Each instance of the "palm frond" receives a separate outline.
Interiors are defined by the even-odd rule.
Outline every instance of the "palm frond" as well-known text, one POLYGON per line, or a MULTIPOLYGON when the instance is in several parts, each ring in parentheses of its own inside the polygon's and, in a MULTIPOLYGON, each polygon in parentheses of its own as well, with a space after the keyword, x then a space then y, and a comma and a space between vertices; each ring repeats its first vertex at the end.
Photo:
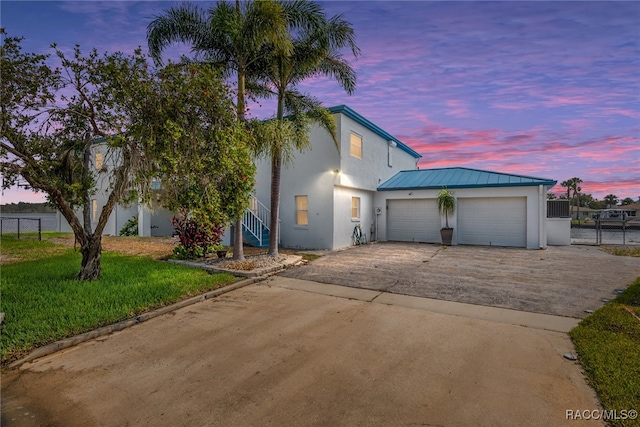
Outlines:
POLYGON ((195 48, 200 45, 205 44, 208 36, 207 25, 206 12, 197 6, 190 4, 185 4, 174 8, 170 8, 166 10, 164 15, 157 16, 147 25, 147 37, 149 52, 154 61, 157 65, 161 65, 162 61, 161 56, 166 47, 176 42, 180 42, 190 44, 195 48))

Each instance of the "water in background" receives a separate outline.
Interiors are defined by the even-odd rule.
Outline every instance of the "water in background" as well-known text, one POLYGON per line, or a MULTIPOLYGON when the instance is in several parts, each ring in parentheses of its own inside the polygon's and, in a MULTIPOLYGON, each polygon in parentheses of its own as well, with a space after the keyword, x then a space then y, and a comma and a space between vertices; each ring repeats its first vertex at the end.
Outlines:
MULTIPOLYGON (((624 236, 622 229, 602 229, 602 244, 623 245, 623 237, 625 245, 640 245, 640 230, 634 229, 628 229, 624 231, 624 236)), ((596 230, 593 228, 579 228, 571 228, 571 240, 572 244, 596 244, 596 230)))
MULTIPOLYGON (((56 213, 0 213, 1 218, 41 218, 41 231, 57 231, 57 222, 56 213)), ((4 220, 2 226, 2 231, 8 233, 17 232, 17 221, 10 221, 4 220)), ((21 221, 21 231, 37 231, 37 222, 33 221, 21 221)))

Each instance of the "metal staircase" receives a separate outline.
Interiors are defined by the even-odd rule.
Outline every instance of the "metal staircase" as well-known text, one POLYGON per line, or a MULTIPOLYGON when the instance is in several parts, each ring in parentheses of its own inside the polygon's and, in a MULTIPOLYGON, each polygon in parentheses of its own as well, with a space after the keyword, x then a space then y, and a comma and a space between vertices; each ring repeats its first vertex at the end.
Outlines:
POLYGON ((243 216, 243 235, 244 241, 252 246, 263 248, 268 247, 270 242, 270 210, 255 197, 251 198, 249 209, 246 210, 243 216))

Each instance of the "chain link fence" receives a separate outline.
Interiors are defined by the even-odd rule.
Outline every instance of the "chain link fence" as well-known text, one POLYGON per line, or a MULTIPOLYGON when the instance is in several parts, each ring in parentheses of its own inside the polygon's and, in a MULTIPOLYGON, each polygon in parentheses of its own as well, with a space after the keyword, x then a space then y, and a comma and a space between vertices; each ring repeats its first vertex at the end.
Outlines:
POLYGON ((41 240, 42 236, 42 220, 39 218, 26 218, 0 217, 0 237, 12 237, 20 239, 34 239, 41 240))
POLYGON ((572 224, 571 233, 571 238, 572 244, 612 245, 640 245, 640 222, 636 220, 619 219, 621 220, 601 219, 597 218, 589 224, 572 224))

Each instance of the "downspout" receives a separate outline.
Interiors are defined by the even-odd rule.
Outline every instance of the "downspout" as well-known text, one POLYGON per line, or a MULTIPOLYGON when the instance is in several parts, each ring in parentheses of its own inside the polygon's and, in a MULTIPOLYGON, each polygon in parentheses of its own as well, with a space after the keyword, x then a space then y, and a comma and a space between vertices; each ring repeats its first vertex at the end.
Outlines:
POLYGON ((546 232, 546 227, 544 227, 546 219, 546 204, 544 197, 545 197, 544 186, 539 184, 539 200, 538 198, 539 206, 539 239, 538 243, 539 249, 546 249, 546 239, 544 239, 545 243, 543 246, 543 239, 546 232))

